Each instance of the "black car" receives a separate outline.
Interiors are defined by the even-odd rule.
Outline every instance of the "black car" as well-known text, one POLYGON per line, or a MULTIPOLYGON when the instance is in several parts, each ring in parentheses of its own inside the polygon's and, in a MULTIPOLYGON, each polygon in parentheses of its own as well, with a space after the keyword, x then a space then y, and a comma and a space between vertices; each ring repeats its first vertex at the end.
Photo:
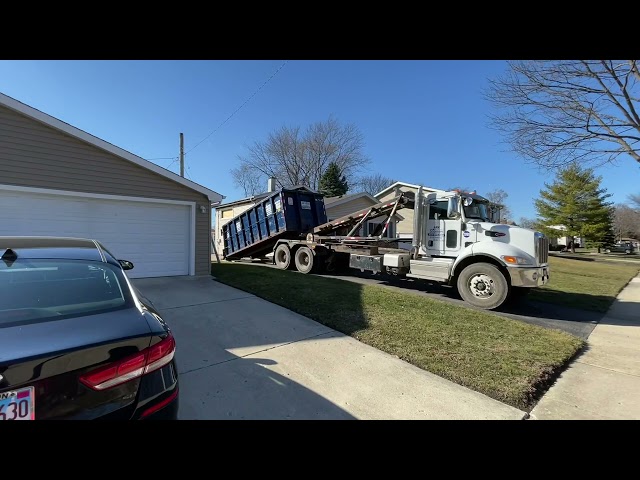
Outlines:
POLYGON ((178 407, 178 375, 174 356, 176 345, 170 329, 150 303, 133 287, 124 271, 133 267, 131 262, 117 259, 97 241, 85 239, 42 237, 0 237, 0 420, 67 419, 176 419, 178 407))

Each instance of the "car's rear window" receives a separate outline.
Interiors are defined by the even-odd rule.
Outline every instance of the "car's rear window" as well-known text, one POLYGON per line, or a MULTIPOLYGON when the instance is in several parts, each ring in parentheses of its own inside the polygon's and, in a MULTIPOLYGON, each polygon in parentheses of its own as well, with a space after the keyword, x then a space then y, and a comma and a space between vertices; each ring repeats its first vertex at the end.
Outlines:
POLYGON ((117 268, 105 263, 78 260, 42 259, 19 259, 12 263, 0 261, 0 327, 37 321, 52 321, 58 319, 95 314, 133 306, 133 301, 122 274, 117 268))

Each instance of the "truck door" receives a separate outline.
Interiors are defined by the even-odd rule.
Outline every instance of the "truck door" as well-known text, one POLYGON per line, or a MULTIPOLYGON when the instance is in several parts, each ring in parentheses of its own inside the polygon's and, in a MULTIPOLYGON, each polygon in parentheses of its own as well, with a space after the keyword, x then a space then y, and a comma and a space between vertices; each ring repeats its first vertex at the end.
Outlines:
POLYGON ((430 255, 456 257, 460 249, 461 223, 459 219, 447 219, 447 207, 448 201, 441 199, 429 199, 428 215, 426 225, 426 250, 430 255))

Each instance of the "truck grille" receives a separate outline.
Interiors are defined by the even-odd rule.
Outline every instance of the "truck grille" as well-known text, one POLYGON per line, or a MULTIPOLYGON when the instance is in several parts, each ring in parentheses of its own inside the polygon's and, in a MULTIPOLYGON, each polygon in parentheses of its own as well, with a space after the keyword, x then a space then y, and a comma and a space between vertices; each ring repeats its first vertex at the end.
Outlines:
POLYGON ((543 264, 548 263, 549 241, 547 237, 541 234, 537 234, 536 254, 537 260, 539 264, 543 264))

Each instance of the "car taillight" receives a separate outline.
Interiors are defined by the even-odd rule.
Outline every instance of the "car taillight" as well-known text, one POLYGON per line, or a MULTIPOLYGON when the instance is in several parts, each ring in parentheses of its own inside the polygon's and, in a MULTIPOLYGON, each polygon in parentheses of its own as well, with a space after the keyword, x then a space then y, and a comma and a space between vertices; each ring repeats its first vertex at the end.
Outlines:
POLYGON ((170 333, 166 338, 154 345, 114 363, 107 364, 80 376, 79 380, 85 385, 94 390, 104 390, 134 379, 158 369, 169 363, 173 359, 175 352, 175 341, 170 333))

